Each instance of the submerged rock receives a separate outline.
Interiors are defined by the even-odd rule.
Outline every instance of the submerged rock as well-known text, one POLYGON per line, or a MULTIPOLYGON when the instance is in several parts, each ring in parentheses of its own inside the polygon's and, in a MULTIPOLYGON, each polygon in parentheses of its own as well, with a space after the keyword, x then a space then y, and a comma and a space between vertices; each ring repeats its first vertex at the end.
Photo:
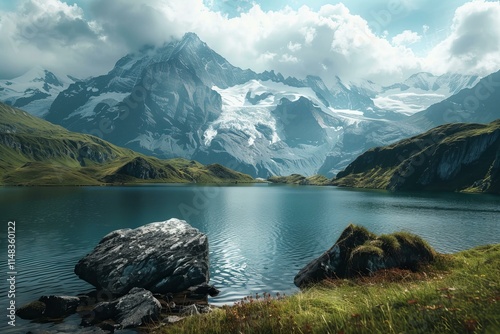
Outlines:
POLYGON ((51 318, 49 319, 63 318, 76 312, 77 308, 80 304, 80 300, 78 297, 68 296, 58 296, 53 295, 40 297, 38 301, 34 301, 19 308, 16 313, 20 318, 28 320, 35 320, 43 318, 51 318))
POLYGON ((371 274, 378 270, 391 268, 416 269, 420 263, 428 262, 434 259, 435 253, 420 237, 405 232, 377 236, 371 233, 364 228, 350 224, 343 232, 335 244, 318 258, 312 261, 299 271, 294 280, 295 286, 302 287, 330 278, 347 278, 371 274))
POLYGON ((123 295, 129 292, 133 287, 142 287, 154 293, 160 293, 179 292, 200 284, 207 283, 209 279, 208 241, 206 236, 182 220, 173 218, 163 222, 152 223, 135 229, 124 229, 111 232, 102 239, 92 252, 80 260, 75 267, 75 273, 81 278, 99 289, 103 289, 113 294, 123 295))
POLYGON ((18 316, 22 319, 29 320, 33 320, 38 319, 42 317, 45 310, 46 306, 45 304, 39 301, 34 301, 22 306, 18 309, 17 308, 16 315, 18 316))
POLYGON ((75 312, 80 303, 80 299, 78 297, 68 296, 55 296, 53 295, 49 296, 43 296, 38 300, 46 305, 44 316, 51 318, 57 318, 64 317, 75 312))

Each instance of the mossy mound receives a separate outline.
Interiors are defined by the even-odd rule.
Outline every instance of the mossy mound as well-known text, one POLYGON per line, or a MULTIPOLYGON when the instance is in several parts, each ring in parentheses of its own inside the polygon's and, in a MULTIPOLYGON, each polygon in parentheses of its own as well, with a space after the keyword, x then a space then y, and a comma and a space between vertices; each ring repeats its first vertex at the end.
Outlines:
POLYGON ((296 276, 294 280, 296 286, 301 287, 330 278, 349 278, 359 276, 370 275, 379 270, 393 268, 417 270, 422 263, 428 263, 434 260, 436 253, 421 237, 405 232, 399 232, 387 235, 375 235, 363 227, 350 224, 343 232, 335 244, 325 253, 305 266, 296 276))

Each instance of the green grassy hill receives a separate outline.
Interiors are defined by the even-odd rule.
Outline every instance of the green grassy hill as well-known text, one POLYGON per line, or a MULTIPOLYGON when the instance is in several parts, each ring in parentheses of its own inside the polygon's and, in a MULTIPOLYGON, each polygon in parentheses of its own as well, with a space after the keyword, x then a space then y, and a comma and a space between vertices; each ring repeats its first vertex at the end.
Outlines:
POLYGON ((329 179, 324 176, 320 175, 316 175, 308 177, 303 176, 299 174, 293 174, 288 176, 273 176, 268 179, 269 182, 279 184, 307 185, 325 185, 329 184, 329 179))
POLYGON ((0 103, 0 185, 92 185, 153 182, 163 183, 171 182, 221 183, 254 182, 251 177, 216 164, 205 166, 195 161, 180 159, 162 160, 137 153, 114 145, 94 136, 72 132, 31 115, 21 110, 0 103))
POLYGON ((389 146, 371 149, 360 156, 353 162, 333 180, 333 184, 339 186, 396 190, 431 190, 500 193, 500 119, 488 124, 472 124, 458 123, 443 125, 430 130, 423 134, 403 140, 389 146))

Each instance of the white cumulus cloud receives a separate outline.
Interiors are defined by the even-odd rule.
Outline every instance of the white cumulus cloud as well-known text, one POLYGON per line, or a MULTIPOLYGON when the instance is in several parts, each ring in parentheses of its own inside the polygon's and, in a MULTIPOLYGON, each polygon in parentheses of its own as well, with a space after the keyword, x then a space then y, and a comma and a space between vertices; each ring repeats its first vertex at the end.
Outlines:
MULTIPOLYGON (((70 5, 60 0, 22 0, 16 11, 0 13, 0 45, 4 59, 0 64, 0 77, 12 76, 37 65, 82 77, 107 73, 119 58, 146 45, 162 45, 190 31, 194 32, 212 48, 236 66, 256 71, 275 70, 286 76, 304 77, 311 74, 320 76, 328 83, 338 76, 346 80, 365 78, 384 84, 401 80, 418 71, 425 70, 436 73, 450 71, 487 73, 498 69, 500 62, 500 3, 481 0, 474 0, 458 8, 449 35, 424 56, 417 56, 409 46, 420 41, 422 37, 414 31, 406 30, 390 39, 387 34, 374 31, 366 19, 354 14, 343 4, 325 5, 316 11, 305 5, 295 10, 289 7, 273 11, 265 11, 258 5, 245 1, 249 9, 230 16, 219 13, 209 1, 197 0, 88 0, 84 10, 76 5, 70 5)), ((407 0, 404 5, 416 5, 416 0, 407 0)), ((424 26, 423 35, 430 29, 424 26)))
POLYGON ((392 44, 396 45, 397 46, 405 46, 413 44, 420 41, 422 37, 417 33, 410 30, 404 30, 403 32, 397 35, 392 38, 392 44))
POLYGON ((451 34, 430 51, 425 60, 425 66, 430 70, 434 72, 456 72, 486 75, 500 69, 500 1, 491 2, 482 0, 473 0, 456 9, 451 30, 451 34))

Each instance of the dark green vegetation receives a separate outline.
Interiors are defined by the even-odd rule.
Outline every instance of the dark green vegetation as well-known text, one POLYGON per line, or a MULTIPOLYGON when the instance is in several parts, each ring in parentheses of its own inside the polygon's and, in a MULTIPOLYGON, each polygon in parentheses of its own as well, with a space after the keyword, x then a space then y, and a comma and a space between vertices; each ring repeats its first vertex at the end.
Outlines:
POLYGON ((162 160, 142 155, 131 150, 118 147, 94 136, 72 132, 30 115, 23 111, 0 103, 0 185, 92 185, 155 182, 234 183, 239 182, 254 182, 250 176, 236 172, 217 164, 205 166, 195 161, 180 159, 162 160))
POLYGON ((324 176, 320 175, 315 175, 310 177, 306 177, 299 174, 293 174, 288 176, 273 176, 268 179, 269 182, 281 184, 309 185, 325 185, 329 184, 330 180, 324 176))
POLYGON ((333 184, 339 186, 396 190, 431 190, 500 193, 500 119, 488 124, 474 124, 456 123, 439 126, 423 134, 403 140, 391 145, 372 149, 364 153, 353 162, 333 180, 333 184))
MULTIPOLYGON (((382 270, 369 277, 327 281, 289 297, 278 295, 251 296, 232 307, 224 307, 207 315, 190 317, 175 325, 159 327, 151 326, 148 331, 161 333, 329 333, 500 333, 500 244, 481 247, 451 255, 437 255, 435 261, 415 271, 398 269, 382 270)), ((395 239, 388 237, 379 237, 388 248, 395 247, 395 239)))

